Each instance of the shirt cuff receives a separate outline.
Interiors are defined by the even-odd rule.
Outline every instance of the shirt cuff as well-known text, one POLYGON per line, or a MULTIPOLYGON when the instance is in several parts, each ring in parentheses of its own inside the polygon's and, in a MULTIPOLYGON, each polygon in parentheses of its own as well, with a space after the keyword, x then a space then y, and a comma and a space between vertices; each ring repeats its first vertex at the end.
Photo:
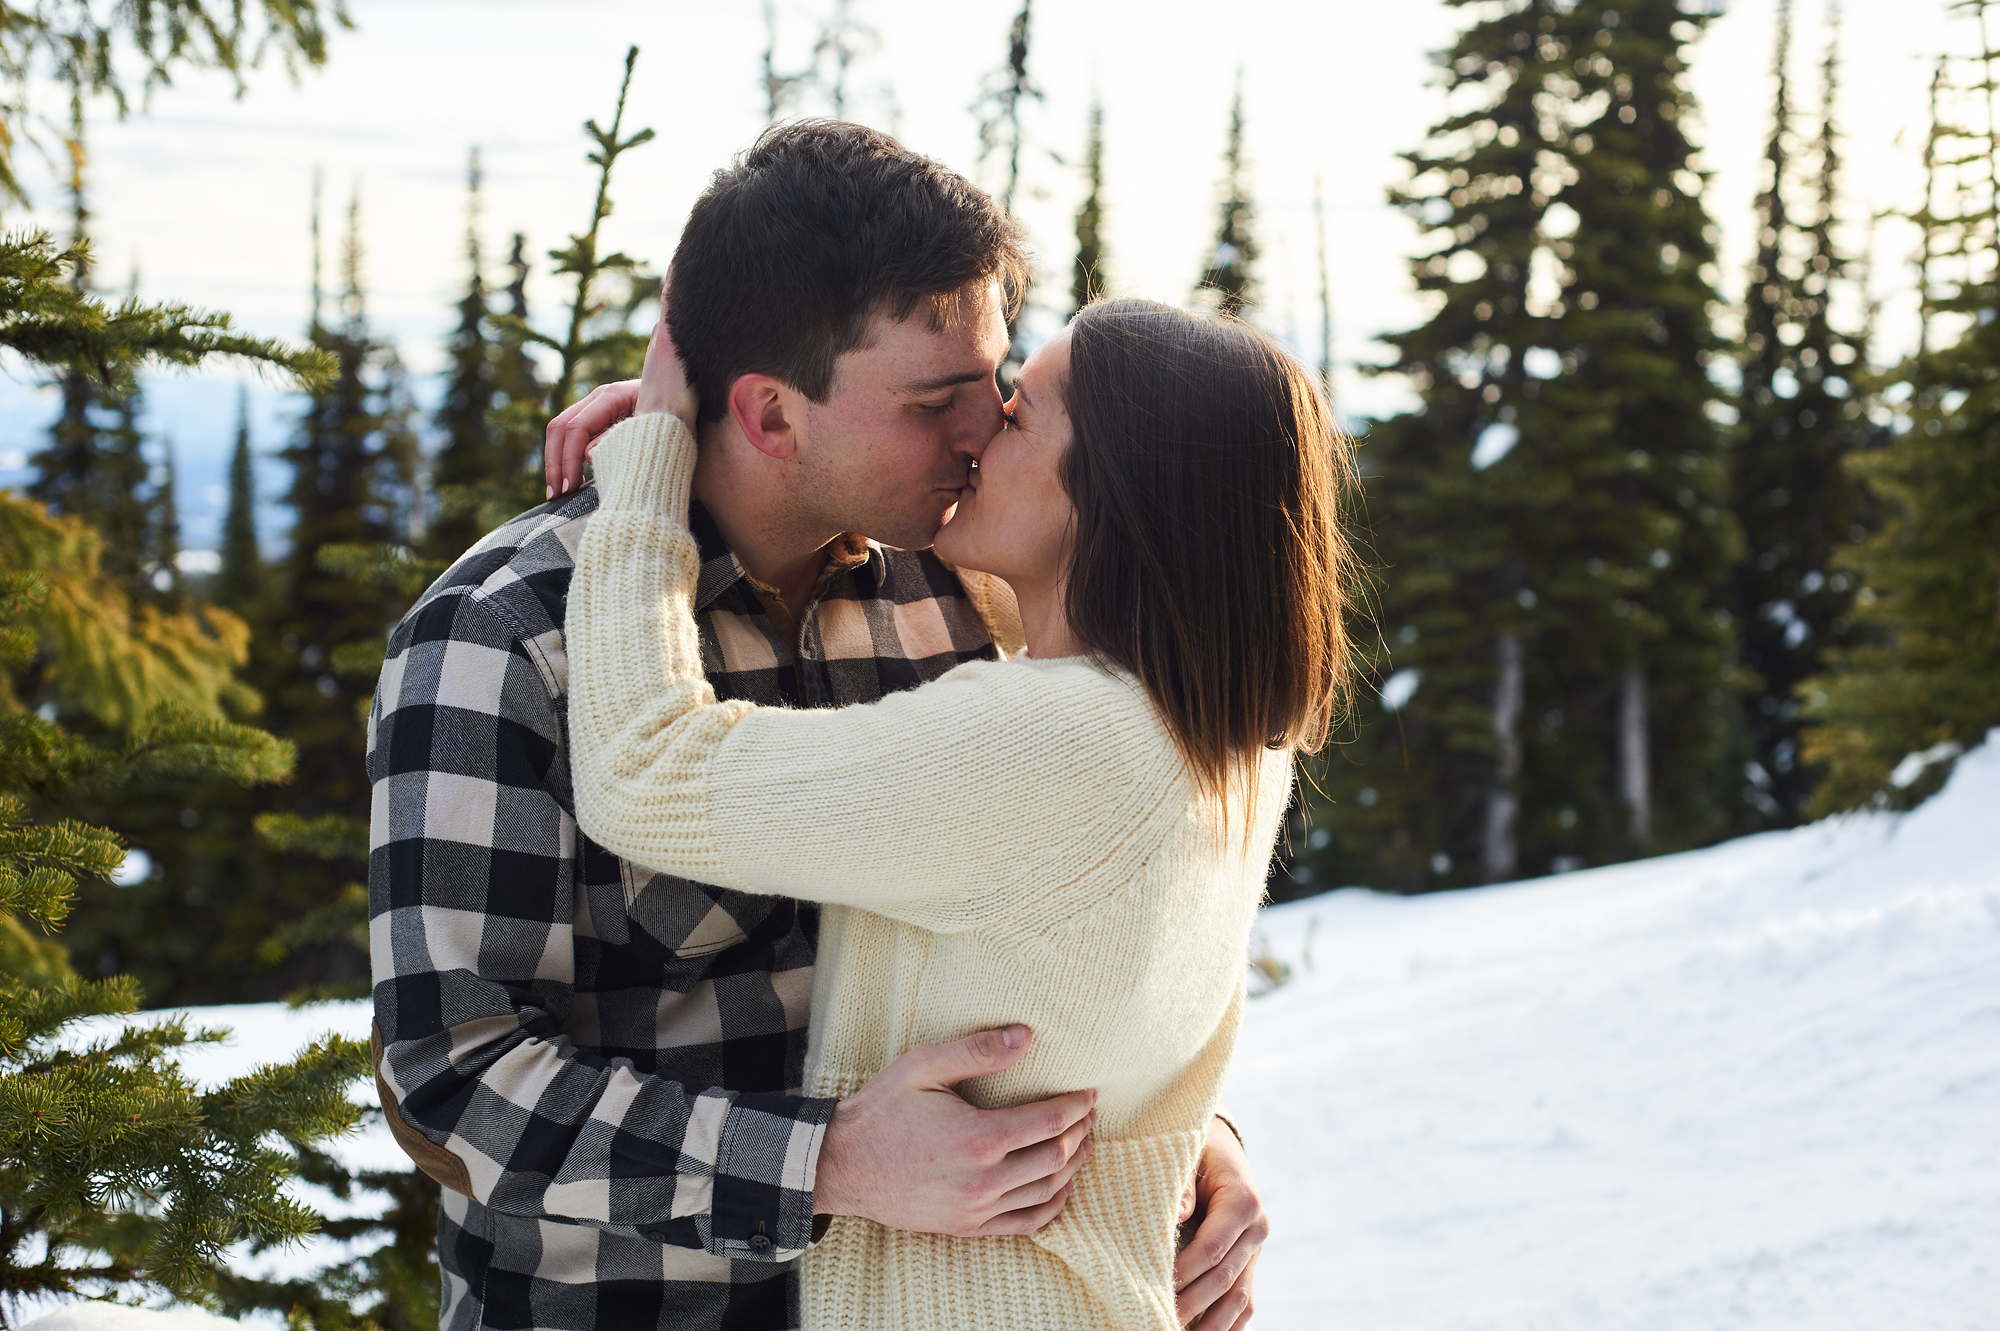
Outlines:
POLYGON ((837 1100, 739 1092, 735 1098, 723 1128, 715 1171, 708 1250, 715 1255, 744 1260, 783 1261, 799 1256, 812 1241, 814 1224, 813 1196, 819 1153, 837 1100))

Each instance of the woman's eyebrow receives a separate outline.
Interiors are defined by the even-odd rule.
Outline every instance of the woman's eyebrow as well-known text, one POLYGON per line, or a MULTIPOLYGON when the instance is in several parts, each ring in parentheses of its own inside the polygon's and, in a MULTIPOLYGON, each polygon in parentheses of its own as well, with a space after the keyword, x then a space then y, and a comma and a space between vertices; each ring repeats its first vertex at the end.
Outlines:
POLYGON ((1033 408, 1033 401, 1022 384, 1017 380, 1014 386, 1016 395, 1021 405, 1033 408))

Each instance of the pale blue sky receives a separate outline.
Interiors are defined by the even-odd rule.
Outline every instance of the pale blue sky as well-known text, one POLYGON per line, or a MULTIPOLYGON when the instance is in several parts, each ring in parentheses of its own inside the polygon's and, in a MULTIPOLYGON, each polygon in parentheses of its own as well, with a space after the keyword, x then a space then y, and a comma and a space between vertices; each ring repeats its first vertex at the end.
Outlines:
MULTIPOLYGON (((329 66, 292 87, 277 70, 260 73, 240 103, 216 80, 191 77, 157 95, 150 113, 96 126, 92 188, 103 280, 117 283, 136 266, 144 295, 225 308, 257 332, 295 337, 307 318, 308 204, 315 166, 326 176, 326 224, 336 237, 350 191, 361 190, 372 315, 431 393, 463 275, 463 174, 467 146, 480 145, 488 172, 484 234, 490 260, 519 228, 539 256, 583 221, 590 183, 579 123, 608 115, 625 45, 643 47, 629 117, 661 137, 625 160, 609 242, 661 264, 706 176, 761 128, 761 6, 752 0, 350 0, 359 29, 334 38, 329 66)), ((1436 0, 1040 0, 1031 67, 1049 96, 1029 116, 1037 142, 1024 209, 1058 304, 1064 297, 1077 175, 1048 154, 1077 159, 1093 88, 1106 102, 1110 270, 1119 291, 1185 301, 1207 247, 1233 70, 1242 63, 1264 243, 1265 323, 1316 356, 1318 325, 1312 206, 1315 174, 1325 179, 1338 361, 1376 360, 1374 337, 1422 317, 1403 260, 1417 245, 1415 229, 1383 200, 1408 150, 1443 109, 1426 60, 1462 17, 1436 0)), ((1015 0, 852 0, 854 13, 881 32, 881 50, 855 65, 851 113, 900 132, 912 146, 976 174, 974 99, 981 76, 1001 63, 1015 0)), ((1972 34, 1944 20, 1944 0, 1847 0, 1843 105, 1854 244, 1867 213, 1911 200, 1930 51, 1967 48, 1972 34)), ((1768 123, 1774 0, 1734 0, 1693 55, 1711 210, 1724 230, 1723 286, 1735 292, 1752 243, 1749 209, 1768 123)), ((189 548, 213 542, 240 376, 225 372, 155 379, 149 387, 149 424, 176 442, 189 548)), ((0 463, 39 447, 53 404, 18 374, 0 382, 0 463)), ((1798 0, 1797 105, 1816 109, 1823 3, 1798 0)), ((254 440, 265 454, 285 443, 297 401, 253 385, 254 440)), ((829 0, 778 0, 785 63, 800 62, 829 0)), ((1910 235, 1891 224, 1877 231, 1877 288, 1902 291, 1910 235)), ((1365 413, 1396 404, 1399 385, 1342 375, 1343 406, 1365 413)), ((1913 336, 1909 303, 1891 300, 1884 329, 1892 346, 1913 336)), ((553 318, 561 288, 545 276, 532 287, 541 315, 553 318)), ((283 467, 264 467, 266 496, 283 487, 283 467)), ((61 202, 31 167, 27 174, 45 204, 61 202)))

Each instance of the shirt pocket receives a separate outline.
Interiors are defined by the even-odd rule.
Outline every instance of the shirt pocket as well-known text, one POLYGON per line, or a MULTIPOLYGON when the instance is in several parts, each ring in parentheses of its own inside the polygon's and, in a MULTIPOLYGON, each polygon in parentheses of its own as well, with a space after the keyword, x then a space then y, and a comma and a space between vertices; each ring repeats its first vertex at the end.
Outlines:
POLYGON ((631 924, 679 959, 706 958, 745 941, 769 921, 776 908, 791 904, 783 899, 742 893, 662 873, 622 860, 619 865, 628 918, 631 924))

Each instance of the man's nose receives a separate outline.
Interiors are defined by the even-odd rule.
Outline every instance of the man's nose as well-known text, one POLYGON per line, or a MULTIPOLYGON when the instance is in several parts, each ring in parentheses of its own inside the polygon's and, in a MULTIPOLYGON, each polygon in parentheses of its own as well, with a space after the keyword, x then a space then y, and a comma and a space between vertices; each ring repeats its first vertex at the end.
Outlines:
POLYGON ((976 408, 969 408, 964 414, 964 418, 952 441, 953 449, 976 461, 982 456, 987 446, 1003 427, 1004 418, 997 390, 988 401, 982 400, 976 408))

